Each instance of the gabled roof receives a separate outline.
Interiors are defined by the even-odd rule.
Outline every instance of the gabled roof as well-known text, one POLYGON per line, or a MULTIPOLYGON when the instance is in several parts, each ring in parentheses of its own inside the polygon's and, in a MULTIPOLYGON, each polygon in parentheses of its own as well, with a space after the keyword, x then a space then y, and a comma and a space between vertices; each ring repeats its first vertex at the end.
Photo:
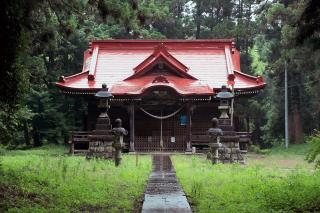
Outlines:
POLYGON ((156 64, 163 63, 167 65, 171 70, 176 72, 180 76, 192 79, 197 79, 186 72, 190 69, 187 67, 168 52, 166 47, 165 47, 163 43, 160 43, 159 45, 155 47, 153 53, 138 65, 134 68, 133 67, 134 74, 127 78, 128 79, 137 78, 135 77, 141 76, 152 69, 156 64))
POLYGON ((252 91, 261 89, 266 85, 262 78, 248 75, 241 72, 240 67, 240 54, 235 48, 233 40, 229 39, 222 40, 115 40, 93 41, 84 55, 84 63, 82 72, 72 76, 62 78, 55 84, 64 91, 76 91, 84 93, 91 91, 96 91, 100 89, 102 84, 106 83, 114 95, 136 95, 140 94, 150 86, 168 86, 172 88, 182 95, 208 94, 220 89, 222 85, 234 86, 235 91, 252 91), (157 74, 151 71, 155 67, 162 63, 170 69, 170 73, 161 73, 157 74), (162 75, 170 83, 156 82, 151 83, 158 76, 162 75))

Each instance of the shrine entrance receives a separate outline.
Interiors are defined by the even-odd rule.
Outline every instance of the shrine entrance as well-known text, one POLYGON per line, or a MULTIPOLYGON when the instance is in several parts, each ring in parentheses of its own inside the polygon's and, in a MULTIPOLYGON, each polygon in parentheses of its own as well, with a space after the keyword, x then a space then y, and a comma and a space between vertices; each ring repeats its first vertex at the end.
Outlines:
POLYGON ((186 146, 186 134, 187 128, 186 115, 186 111, 184 106, 167 106, 147 107, 143 107, 137 106, 136 112, 135 123, 135 151, 164 151, 162 152, 170 151, 185 151, 187 147, 186 146))
POLYGON ((186 118, 187 116, 186 104, 179 101, 180 97, 172 88, 165 86, 158 86, 150 89, 143 94, 141 102, 135 106, 134 129, 134 147, 135 151, 164 151, 162 152, 171 151, 186 151, 187 131, 188 122, 186 118))

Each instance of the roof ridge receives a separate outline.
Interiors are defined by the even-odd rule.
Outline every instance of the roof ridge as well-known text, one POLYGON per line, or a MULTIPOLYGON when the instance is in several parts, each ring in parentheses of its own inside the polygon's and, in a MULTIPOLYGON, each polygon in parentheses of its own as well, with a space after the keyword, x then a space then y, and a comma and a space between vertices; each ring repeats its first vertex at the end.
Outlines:
POLYGON ((191 40, 175 39, 134 39, 118 39, 100 40, 92 40, 90 43, 90 44, 95 43, 154 43, 152 42, 161 43, 204 43, 212 43, 210 42, 217 43, 231 43, 235 41, 234 37, 229 39, 195 39, 191 40))

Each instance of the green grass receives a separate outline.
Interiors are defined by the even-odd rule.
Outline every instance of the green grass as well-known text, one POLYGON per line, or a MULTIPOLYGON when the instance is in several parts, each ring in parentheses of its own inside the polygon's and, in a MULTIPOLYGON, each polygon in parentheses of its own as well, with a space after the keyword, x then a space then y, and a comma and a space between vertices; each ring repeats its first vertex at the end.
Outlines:
MULTIPOLYGON (((221 165, 223 164, 213 165, 202 156, 173 156, 173 161, 177 174, 178 178, 186 193, 191 204, 196 212, 206 213, 223 212, 235 212, 239 213, 262 212, 320 212, 320 172, 313 169, 314 167, 303 160, 305 156, 304 153, 299 146, 294 146, 288 150, 277 148, 271 150, 270 154, 264 155, 259 155, 249 154, 247 158, 247 165, 229 164, 221 165)), ((307 149, 302 145, 303 149, 307 149)))
POLYGON ((55 146, 23 151, 6 151, 1 162, 2 164, 0 180, 0 212, 6 211, 11 212, 116 212, 129 212, 133 210, 137 200, 140 198, 144 191, 151 168, 151 160, 150 156, 139 156, 139 162, 137 166, 133 155, 124 155, 122 163, 119 167, 115 167, 113 161, 99 160, 86 160, 84 156, 70 156, 64 155, 66 148, 55 146))
POLYGON ((310 170, 314 169, 314 164, 311 164, 306 161, 306 156, 310 148, 310 144, 301 144, 299 145, 291 145, 288 150, 281 146, 276 146, 271 149, 265 154, 260 154, 250 153, 246 155, 247 159, 246 161, 249 166, 253 166, 253 165, 262 167, 266 170, 267 169, 272 170, 276 168, 279 169, 286 169, 286 170, 290 169, 297 170, 295 169, 304 170, 310 170))
POLYGON ((291 156, 306 156, 310 148, 310 144, 304 143, 305 144, 301 144, 289 145, 289 148, 287 149, 285 149, 284 145, 282 145, 274 146, 271 150, 270 154, 274 155, 291 156))

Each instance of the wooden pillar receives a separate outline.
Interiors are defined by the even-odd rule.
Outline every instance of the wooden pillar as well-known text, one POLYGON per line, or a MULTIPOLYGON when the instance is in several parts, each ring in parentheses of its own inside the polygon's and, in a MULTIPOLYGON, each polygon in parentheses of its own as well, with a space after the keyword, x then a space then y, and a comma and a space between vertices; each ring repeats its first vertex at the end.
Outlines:
MULTIPOLYGON (((234 116, 234 99, 235 99, 234 97, 231 101, 231 105, 230 114, 231 114, 230 117, 231 125, 233 128, 234 124, 234 120, 233 122, 234 116)), ((234 87, 234 85, 232 85, 232 92, 233 96, 235 96, 234 87)))
POLYGON ((88 100, 87 113, 86 130, 87 131, 93 131, 91 130, 95 129, 96 120, 100 113, 100 111, 97 106, 97 101, 94 99, 90 99, 88 100))
POLYGON ((134 152, 135 150, 134 145, 135 133, 134 135, 135 129, 135 123, 134 121, 135 117, 134 119, 135 109, 134 104, 131 104, 129 108, 130 120, 130 152, 134 152))
POLYGON ((187 146, 186 151, 188 152, 192 151, 191 136, 191 128, 192 122, 191 118, 192 114, 192 106, 189 104, 187 104, 187 117, 188 121, 187 119, 186 140, 186 144, 187 146))

